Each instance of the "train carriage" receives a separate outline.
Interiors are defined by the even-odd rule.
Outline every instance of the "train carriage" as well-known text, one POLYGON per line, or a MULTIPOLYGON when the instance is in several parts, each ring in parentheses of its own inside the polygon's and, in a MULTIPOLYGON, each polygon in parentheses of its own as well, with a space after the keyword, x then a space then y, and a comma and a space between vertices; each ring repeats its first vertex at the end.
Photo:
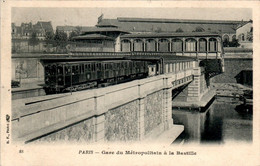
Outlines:
POLYGON ((140 61, 122 60, 116 61, 90 61, 68 62, 56 62, 50 63, 45 65, 45 85, 44 87, 47 94, 52 93, 57 93, 67 91, 75 91, 79 90, 86 89, 98 86, 105 86, 109 84, 113 84, 130 80, 132 79, 144 77, 148 75, 148 67, 147 62, 140 61))

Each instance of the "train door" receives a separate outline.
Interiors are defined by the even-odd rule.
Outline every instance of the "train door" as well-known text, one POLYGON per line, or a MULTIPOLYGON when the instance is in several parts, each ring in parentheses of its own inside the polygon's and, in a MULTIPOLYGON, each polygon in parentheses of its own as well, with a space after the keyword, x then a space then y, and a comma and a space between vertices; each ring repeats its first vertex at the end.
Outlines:
POLYGON ((90 63, 86 63, 85 66, 85 73, 86 81, 90 81, 91 79, 91 64, 90 63))
POLYGON ((79 74, 80 76, 79 69, 79 65, 77 64, 73 64, 72 67, 72 84, 74 85, 75 84, 79 84, 80 83, 79 80, 79 74))
POLYGON ((57 67, 57 84, 60 86, 64 86, 65 82, 64 78, 64 74, 63 65, 62 64, 58 64, 57 67))
POLYGON ((148 65, 148 71, 149 69, 148 74, 149 76, 153 76, 156 75, 156 65, 155 64, 152 64, 148 65))
POLYGON ((108 63, 109 71, 109 78, 113 78, 114 76, 114 74, 113 63, 109 62, 111 63, 108 63))
POLYGON ((103 77, 103 66, 101 62, 98 62, 97 65, 97 80, 101 80, 103 77))
POLYGON ((65 72, 65 86, 68 87, 72 85, 72 80, 71 69, 71 65, 67 64, 65 66, 64 64, 65 72))
POLYGON ((85 73, 84 75, 85 70, 84 65, 82 62, 80 65, 79 63, 79 82, 81 83, 85 82, 86 78, 85 80, 85 73))

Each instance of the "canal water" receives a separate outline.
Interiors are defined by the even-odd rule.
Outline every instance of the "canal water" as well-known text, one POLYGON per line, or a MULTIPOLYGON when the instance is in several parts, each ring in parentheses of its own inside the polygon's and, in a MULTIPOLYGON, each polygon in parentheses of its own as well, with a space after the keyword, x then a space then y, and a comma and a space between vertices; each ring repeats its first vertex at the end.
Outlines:
POLYGON ((219 97, 212 100, 209 104, 204 110, 200 111, 184 109, 173 109, 173 114, 174 124, 180 124, 184 125, 184 131, 177 140, 184 140, 184 144, 194 143, 205 144, 210 143, 219 144, 223 144, 237 142, 244 142, 248 143, 252 142, 252 121, 253 117, 251 112, 246 111, 242 106, 242 102, 235 98, 219 97))

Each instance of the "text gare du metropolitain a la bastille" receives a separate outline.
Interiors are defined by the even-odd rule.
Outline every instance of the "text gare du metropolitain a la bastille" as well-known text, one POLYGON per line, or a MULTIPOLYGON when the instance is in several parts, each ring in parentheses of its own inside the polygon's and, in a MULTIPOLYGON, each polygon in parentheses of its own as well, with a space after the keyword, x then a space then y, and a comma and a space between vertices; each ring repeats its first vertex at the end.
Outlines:
POLYGON ((86 154, 90 155, 94 154, 111 155, 142 155, 140 156, 147 155, 197 155, 197 152, 191 151, 184 151, 186 152, 180 151, 174 151, 176 152, 170 151, 135 151, 131 150, 121 151, 109 151, 101 150, 103 151, 86 150, 80 150, 79 149, 78 154, 86 154))

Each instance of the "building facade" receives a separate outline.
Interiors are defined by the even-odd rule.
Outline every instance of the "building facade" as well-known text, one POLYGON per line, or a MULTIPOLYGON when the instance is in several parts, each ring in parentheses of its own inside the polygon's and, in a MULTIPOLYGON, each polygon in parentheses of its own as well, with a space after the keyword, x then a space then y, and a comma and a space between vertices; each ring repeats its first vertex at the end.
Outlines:
POLYGON ((245 22, 245 23, 240 25, 236 30, 236 34, 239 44, 240 42, 240 47, 245 48, 252 48, 253 36, 253 28, 252 21, 248 21, 250 22, 245 22))
POLYGON ((196 20, 174 19, 160 19, 138 18, 120 18, 120 17, 116 19, 102 19, 98 21, 97 27, 115 27, 120 28, 125 31, 133 33, 149 33, 153 32, 160 33, 180 33, 184 32, 187 33, 194 32, 198 32, 217 33, 221 35, 223 41, 227 39, 232 42, 232 38, 236 38, 236 30, 237 26, 242 22, 240 21, 206 20, 196 20))
POLYGON ((44 40, 47 32, 54 33, 53 31, 53 27, 52 26, 51 21, 46 22, 40 21, 39 21, 35 24, 30 23, 32 22, 26 23, 22 23, 21 26, 16 26, 15 23, 12 23, 12 38, 15 39, 29 39, 32 34, 32 33, 36 33, 37 38, 41 40, 44 40))
POLYGON ((45 40, 46 33, 50 33, 52 34, 54 33, 52 25, 50 21, 47 22, 39 21, 35 24, 29 23, 22 23, 21 26, 16 26, 15 23, 12 23, 12 52, 41 52, 45 50, 45 44, 44 40, 45 40), (35 37, 34 41, 30 41, 30 40, 32 37, 33 36, 35 37))

